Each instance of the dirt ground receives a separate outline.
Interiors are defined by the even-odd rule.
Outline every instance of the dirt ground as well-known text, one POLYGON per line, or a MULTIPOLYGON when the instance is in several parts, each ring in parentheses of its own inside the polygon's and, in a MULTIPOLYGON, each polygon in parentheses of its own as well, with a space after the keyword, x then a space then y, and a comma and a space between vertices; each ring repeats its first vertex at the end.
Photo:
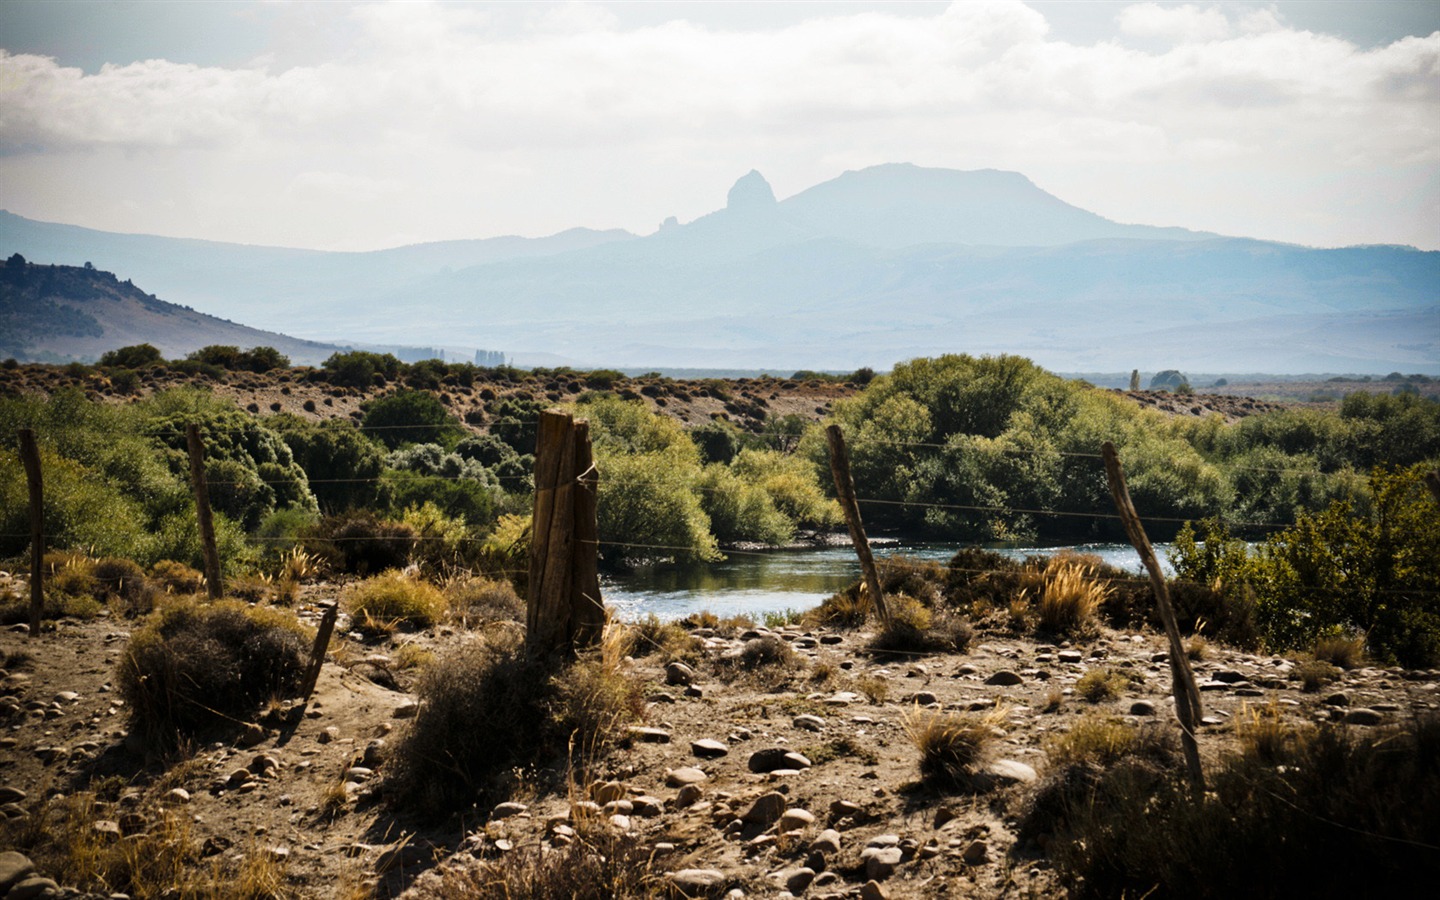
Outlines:
MULTIPOLYGON (((784 684, 726 683, 702 660, 690 685, 674 682, 653 656, 626 663, 647 697, 644 728, 607 757, 593 777, 615 785, 600 791, 602 826, 632 834, 651 849, 657 880, 685 870, 714 870, 723 890, 759 897, 1060 897, 1067 889, 1038 847, 1017 843, 1018 822, 1047 769, 1047 740, 1094 714, 1174 730, 1164 635, 1103 630, 1092 640, 1055 646, 1004 632, 979 632, 967 652, 880 659, 864 651, 864 631, 779 630, 801 660, 784 684), (994 714, 997 728, 990 788, 976 793, 938 791, 921 784, 907 723, 936 711, 994 714), (1075 681, 1097 667, 1121 673, 1129 684, 1120 697, 1091 704, 1074 693, 1075 681), (786 812, 781 824, 736 822, 776 791, 786 812), (753 772, 756 753, 798 751, 810 765, 753 772), (877 866, 861 856, 869 846, 899 848, 898 864, 877 866)), ((288 894, 306 898, 398 896, 419 879, 533 846, 559 846, 564 825, 584 813, 587 786, 516 796, 519 806, 471 810, 436 827, 394 816, 374 795, 385 774, 384 749, 415 712, 414 670, 400 670, 406 644, 442 653, 473 636, 452 625, 366 642, 342 618, 316 693, 302 717, 260 717, 257 728, 237 727, 168 764, 133 754, 127 741, 127 711, 115 693, 115 668, 137 623, 107 616, 88 621, 64 619, 34 639, 16 630, 0 633, 0 784, 6 817, 34 815, 46 800, 109 786, 94 815, 131 833, 157 827, 158 810, 180 810, 189 824, 187 840, 219 860, 263 853, 281 869, 288 894)), ((1304 693, 1294 675, 1295 660, 1232 651, 1212 643, 1195 668, 1204 701, 1203 753, 1211 759, 1235 743, 1235 722, 1265 707, 1292 721, 1343 720, 1356 729, 1397 722, 1440 706, 1440 672, 1358 667, 1318 693, 1304 693)), ((707 659, 734 651, 767 630, 723 634, 700 629, 707 659)), ((296 609, 312 624, 337 586, 307 586, 296 609)))

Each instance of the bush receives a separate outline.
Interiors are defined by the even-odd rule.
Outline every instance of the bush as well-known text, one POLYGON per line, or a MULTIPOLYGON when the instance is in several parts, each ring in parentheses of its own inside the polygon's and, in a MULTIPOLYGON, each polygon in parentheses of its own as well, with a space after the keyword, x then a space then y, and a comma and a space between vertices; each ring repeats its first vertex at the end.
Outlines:
POLYGON ((306 550, 321 559, 334 571, 364 575, 368 573, 405 567, 408 563, 415 546, 417 536, 413 528, 403 523, 379 519, 373 513, 366 511, 323 518, 306 544, 306 550))
POLYGON ((679 624, 672 622, 663 622, 653 612, 646 617, 627 626, 628 652, 637 657, 659 655, 663 662, 699 660, 703 646, 701 641, 679 624))
POLYGON ((102 367, 113 367, 127 369, 136 369, 163 363, 164 359, 160 351, 148 342, 119 348, 103 353, 98 360, 98 365, 102 367))
POLYGON ((343 595, 344 605, 351 616, 355 627, 364 632, 373 633, 390 633, 398 624, 423 629, 438 622, 446 612, 446 597, 439 589, 425 581, 410 577, 398 571, 392 570, 356 583, 347 588, 343 595))
POLYGON ((433 816, 477 803, 484 805, 506 797, 517 769, 550 765, 558 760, 581 766, 601 756, 618 739, 625 723, 638 717, 644 705, 639 685, 621 674, 613 640, 607 636, 605 649, 556 669, 528 657, 518 636, 503 633, 472 641, 426 669, 417 688, 421 711, 396 742, 384 788, 392 802, 433 816))
POLYGON ((659 876, 653 849, 644 841, 633 835, 597 829, 587 830, 565 846, 538 845, 518 847, 494 860, 471 862, 463 866, 449 865, 437 868, 435 879, 419 879, 405 893, 417 900, 509 900, 523 897, 532 900, 655 900, 659 876))
POLYGON ((466 576, 452 581, 444 587, 445 601, 452 617, 458 618, 464 628, 495 621, 506 622, 524 622, 526 615, 526 601, 518 595, 510 583, 482 577, 466 576))
POLYGON ((1045 569, 1039 603, 1038 626, 1043 633, 1060 636, 1082 635, 1095 629, 1095 614, 1110 592, 1109 586, 1095 577, 1096 561, 1067 554, 1059 554, 1051 559, 1045 569))
POLYGON ((919 653, 946 652, 961 652, 968 646, 973 636, 973 629, 960 617, 947 611, 933 612, 918 601, 904 593, 886 596, 886 603, 891 619, 890 626, 879 631, 868 645, 871 652, 880 655, 904 656, 919 653))
POLYGON ((974 777, 979 775, 989 757, 997 728, 1005 713, 997 709, 983 716, 925 711, 917 708, 906 715, 903 724, 906 735, 921 755, 918 764, 922 779, 939 788, 969 789, 975 786, 974 777))
POLYGON ((1092 669, 1083 674, 1075 683, 1075 691, 1082 698, 1092 703, 1116 699, 1129 687, 1129 680, 1124 676, 1111 670, 1103 669, 1092 669))
POLYGON ((1049 833, 1050 854, 1063 881, 1074 886, 1078 897, 1156 896, 1281 898, 1298 896, 1346 898, 1370 895, 1377 884, 1423 884, 1440 877, 1440 857, 1433 848, 1434 823, 1440 822, 1440 721, 1431 715, 1394 729, 1347 731, 1337 727, 1306 728, 1280 740, 1277 735, 1227 757, 1211 768, 1207 793, 1197 800, 1177 768, 1153 766, 1129 756, 1109 768, 1073 766, 1059 772, 1022 827, 1022 836, 1049 833), (1327 859, 1344 859, 1345 866, 1316 865, 1327 859))
POLYGON ((392 354, 378 354, 361 351, 337 352, 321 363, 330 383, 360 389, 368 388, 397 377, 404 364, 392 354))
POLYGON ((453 446, 465 432, 445 405, 434 395, 426 391, 401 390, 363 404, 364 415, 361 425, 371 438, 393 450, 405 445, 432 443, 453 446))
POLYGON ((131 638, 117 670, 117 685, 131 713, 131 726, 149 747, 169 750, 206 729, 229 724, 252 715, 262 703, 297 688, 305 667, 309 641, 303 629, 289 611, 251 607, 233 600, 209 604, 177 598, 160 609, 153 620, 131 638))

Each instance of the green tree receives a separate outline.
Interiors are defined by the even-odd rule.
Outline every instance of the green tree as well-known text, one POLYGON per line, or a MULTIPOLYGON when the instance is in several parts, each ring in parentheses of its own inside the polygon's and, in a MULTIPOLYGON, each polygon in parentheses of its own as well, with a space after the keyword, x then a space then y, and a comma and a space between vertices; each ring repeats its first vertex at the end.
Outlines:
POLYGON ((423 391, 402 390, 367 402, 362 406, 363 412, 362 427, 370 436, 392 450, 407 444, 418 443, 439 443, 453 446, 464 433, 458 422, 443 403, 434 395, 423 391))
POLYGON ((98 365, 105 367, 113 367, 131 369, 141 368, 165 362, 159 349, 148 343, 142 343, 119 348, 103 353, 98 360, 98 365))

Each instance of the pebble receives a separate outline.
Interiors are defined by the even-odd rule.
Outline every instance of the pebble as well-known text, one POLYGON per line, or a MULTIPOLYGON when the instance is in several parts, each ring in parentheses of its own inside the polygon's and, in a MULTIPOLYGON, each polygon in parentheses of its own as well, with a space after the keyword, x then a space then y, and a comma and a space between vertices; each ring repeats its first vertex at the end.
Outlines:
POLYGON ((812 764, 809 759, 799 753, 782 748, 767 748, 752 753, 747 764, 750 771, 759 774, 767 773, 785 769, 796 770, 810 768, 812 764))
POLYGON ((1154 703, 1149 700, 1138 700, 1131 704, 1129 711, 1130 715, 1143 716, 1152 716, 1156 715, 1156 708, 1154 703))
POLYGON ((671 743, 671 733, 661 728, 642 726, 630 726, 626 731, 632 739, 645 743, 671 743))
POLYGON ((752 824, 757 824, 767 827, 780 819, 787 807, 787 797, 777 791, 772 791, 757 798, 740 816, 741 821, 752 824))
POLYGON ((691 742, 691 755, 704 759, 714 759, 728 755, 729 750, 727 745, 717 739, 706 738, 696 740, 691 742))
POLYGON ((666 785, 673 787, 681 787, 698 784, 708 779, 706 773, 697 768, 689 766, 668 770, 666 774, 666 785))
POLYGON ((695 670, 684 662, 674 661, 666 665, 665 669, 666 675, 666 684, 685 686, 692 684, 696 676, 695 670))
POLYGON ((806 810, 799 808, 787 809, 780 817, 779 827, 782 832, 793 831, 806 828, 814 824, 815 816, 806 810))
POLYGON ((818 716, 807 714, 795 716, 791 724, 796 728, 816 732, 823 730, 824 726, 824 720, 818 716))
POLYGON ((687 897, 707 895, 725 881, 727 877, 717 869, 685 869, 669 874, 669 880, 671 884, 678 892, 687 897))
POLYGON ((496 820, 508 818, 519 815, 528 811, 529 807, 524 803, 513 801, 499 803, 492 809, 490 817, 492 820, 496 820))
POLYGON ((998 686, 1013 686, 1023 683, 1022 677, 1014 672, 1006 670, 1002 670, 995 673, 985 680, 984 684, 998 686))
POLYGON ((839 854, 841 847, 841 835, 836 829, 825 829, 809 844, 809 851, 832 855, 839 854))

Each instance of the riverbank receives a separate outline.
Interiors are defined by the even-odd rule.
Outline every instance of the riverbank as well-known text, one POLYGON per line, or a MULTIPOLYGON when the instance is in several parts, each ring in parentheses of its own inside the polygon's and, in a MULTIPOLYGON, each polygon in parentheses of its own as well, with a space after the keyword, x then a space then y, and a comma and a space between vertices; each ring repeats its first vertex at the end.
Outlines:
MULTIPOLYGON (((145 839, 157 854, 172 841, 218 872, 264 865, 283 896, 311 898, 490 896, 456 892, 507 865, 539 865, 543 855, 614 840, 636 849, 635 866, 656 897, 677 885, 693 895, 821 898, 1064 897, 1070 890, 1033 813, 1087 723, 1108 722, 1172 748, 1176 737, 1165 638, 1154 632, 1109 629, 1057 644, 982 622, 963 652, 878 655, 867 650, 873 630, 776 628, 720 622, 688 628, 674 668, 665 654, 633 651, 620 670, 639 685, 644 707, 631 735, 575 784, 540 771, 521 777, 510 802, 473 810, 437 825, 395 815, 379 800, 388 769, 387 750, 415 714, 425 667, 478 637, 455 624, 367 639, 342 615, 335 643, 304 719, 263 718, 162 761, 132 755, 113 679, 134 622, 63 619, 35 641, 13 631, 0 634, 5 725, 0 783, 12 838, 35 821, 62 835, 69 815, 84 815, 81 843, 145 839), (988 734, 974 780, 946 786, 922 777, 916 727, 941 714, 979 718, 988 734), (735 665, 757 641, 780 645, 777 664, 735 665)), ((1440 673, 1358 665, 1312 691, 1304 659, 1251 653, 1199 642, 1194 664, 1205 705, 1199 741, 1208 768, 1242 747, 1251 722, 1288 730, 1335 722, 1353 735, 1375 734, 1440 709, 1440 673)), ((339 589, 322 583, 304 588, 298 610, 312 624, 339 589)), ((42 876, 64 878, 55 856, 28 849, 42 876)))

